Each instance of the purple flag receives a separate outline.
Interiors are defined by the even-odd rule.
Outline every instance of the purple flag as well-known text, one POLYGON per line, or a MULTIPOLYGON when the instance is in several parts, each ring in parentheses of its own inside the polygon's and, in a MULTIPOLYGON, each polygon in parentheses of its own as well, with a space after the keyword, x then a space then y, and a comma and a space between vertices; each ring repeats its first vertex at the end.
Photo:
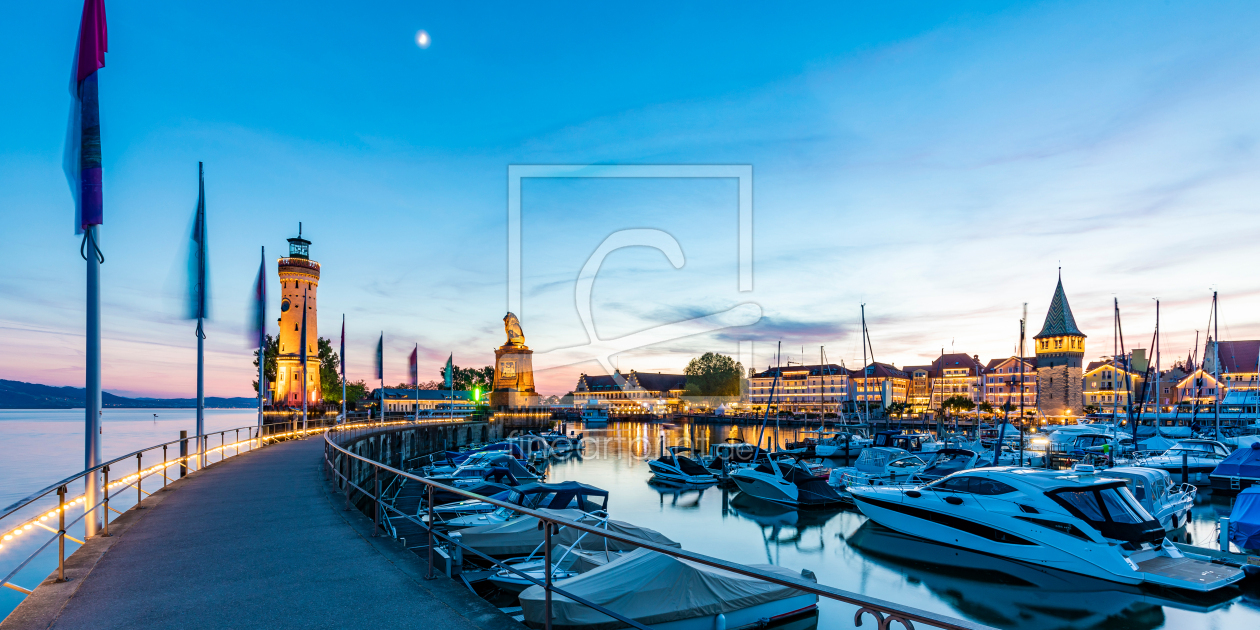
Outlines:
POLYGON ((409 360, 409 377, 411 385, 418 385, 418 344, 417 346, 410 355, 409 360))
POLYGON ((85 0, 70 87, 72 102, 70 124, 67 135, 64 167, 76 205, 76 233, 81 233, 89 225, 103 224, 102 165, 97 78, 97 70, 105 66, 104 56, 107 49, 107 33, 104 0, 85 0))

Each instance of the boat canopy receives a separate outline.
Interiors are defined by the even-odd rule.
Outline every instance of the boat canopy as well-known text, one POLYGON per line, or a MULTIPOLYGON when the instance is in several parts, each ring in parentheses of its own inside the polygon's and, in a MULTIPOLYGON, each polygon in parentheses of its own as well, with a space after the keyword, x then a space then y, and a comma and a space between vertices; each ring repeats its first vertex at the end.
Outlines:
POLYGON ((1147 451, 1165 451, 1173 446, 1175 443, 1174 441, 1162 436, 1158 435, 1139 441, 1139 449, 1147 451))
POLYGON ((1257 442, 1246 448, 1237 449, 1222 461, 1211 474, 1216 476, 1233 477, 1241 477, 1255 479, 1260 479, 1260 442, 1257 442))
POLYGON ((1162 501, 1167 493, 1172 481, 1170 474, 1162 469, 1147 467, 1126 466, 1107 469, 1099 472, 1099 476, 1123 479, 1133 495, 1149 511, 1152 505, 1162 501))
POLYGON ((855 468, 860 472, 872 474, 882 474, 889 462, 911 454, 907 451, 899 448, 885 447, 870 447, 863 450, 855 464, 855 468))
MULTIPOLYGON (((500 523, 471 527, 459 531, 465 545, 490 556, 526 556, 544 542, 544 534, 536 517, 530 516, 522 516, 500 523)), ((586 514, 576 510, 539 510, 549 515, 572 520, 580 519, 586 514)))
MULTIPOLYGON (((569 527, 561 527, 558 533, 552 535, 553 544, 568 547, 591 551, 630 551, 640 548, 636 545, 610 539, 580 531, 569 527)), ((612 520, 591 522, 595 519, 586 518, 581 522, 615 534, 640 538, 659 545, 681 548, 681 544, 676 542, 653 529, 638 526, 622 521, 612 520)))
POLYGON ((1260 549, 1260 486, 1251 486, 1238 494, 1230 516, 1230 531, 1229 540, 1242 549, 1260 549))
POLYGON ((567 481, 555 483, 531 483, 518 486, 509 497, 508 502, 528 508, 543 508, 556 510, 571 509, 583 512, 591 512, 607 509, 608 491, 574 481, 567 481))
MULTIPOLYGON (((714 616, 805 594, 799 590, 669 556, 645 549, 639 549, 621 558, 563 582, 562 586, 568 592, 649 626, 680 620, 714 616)), ((623 623, 557 593, 551 597, 552 628, 568 629, 601 630, 624 627, 623 623)), ((525 620, 536 627, 544 625, 545 590, 535 584, 519 595, 525 620)), ((793 578, 802 578, 801 574, 774 565, 751 565, 759 570, 793 578)))

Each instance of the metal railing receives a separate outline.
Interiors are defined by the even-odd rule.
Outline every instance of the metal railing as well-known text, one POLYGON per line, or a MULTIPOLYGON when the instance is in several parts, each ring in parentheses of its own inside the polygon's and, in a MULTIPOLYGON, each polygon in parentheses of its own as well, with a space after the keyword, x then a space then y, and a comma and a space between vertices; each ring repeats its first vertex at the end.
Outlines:
POLYGON ((179 466, 178 477, 274 441, 285 440, 321 432, 323 428, 259 436, 258 426, 248 426, 186 437, 144 448, 113 459, 54 483, 8 506, 0 515, 0 553, 13 548, 37 532, 37 528, 51 532, 52 536, 23 559, 0 580, 0 585, 27 595, 34 592, 11 581, 56 541, 58 555, 57 582, 65 581, 66 539, 81 546, 85 541, 69 535, 67 529, 83 520, 88 513, 101 508, 104 517, 99 535, 109 536, 110 513, 123 514, 116 506, 121 498, 124 505, 130 501, 121 495, 132 487, 136 489, 135 502, 130 508, 143 508, 143 497, 154 494, 144 489, 144 480, 160 474, 162 489, 173 479, 166 473, 170 468, 179 466), (70 485, 98 473, 104 477, 100 501, 90 507, 86 505, 86 496, 69 497, 70 485), (33 516, 21 517, 33 511, 37 504, 53 494, 57 496, 55 506, 46 511, 42 508, 33 516), (110 480, 111 473, 130 460, 135 460, 135 472, 110 480), (144 454, 161 449, 162 463, 144 467, 144 454), (67 521, 68 510, 82 508, 79 516, 67 521), (179 454, 172 458, 169 451, 174 444, 179 446, 179 454), (204 454, 198 454, 196 446, 199 439, 204 448, 204 454), (232 443, 225 442, 228 434, 235 435, 232 443), (219 436, 218 445, 213 445, 213 436, 219 436), (16 526, 10 524, 20 519, 16 526))
POLYGON ((655 543, 494 499, 433 481, 354 453, 334 441, 333 437, 341 432, 337 426, 325 433, 325 477, 335 481, 344 489, 347 509, 351 506, 351 491, 356 490, 373 501, 373 536, 382 532, 382 520, 391 512, 421 527, 427 536, 427 579, 434 579, 436 541, 440 540, 454 548, 474 555, 531 583, 544 589, 544 629, 551 630, 551 607, 553 594, 561 595, 639 630, 653 630, 648 626, 577 595, 552 583, 552 535, 562 527, 626 544, 794 589, 858 607, 853 624, 860 626, 865 615, 869 614, 875 619, 880 630, 888 630, 894 620, 908 630, 913 630, 915 622, 950 630, 991 630, 987 626, 800 579, 766 572, 740 564, 655 543), (543 553, 543 578, 539 579, 462 543, 459 538, 436 530, 430 523, 435 523, 433 495, 435 490, 452 493, 538 519, 540 528, 544 530, 543 553), (382 500, 381 472, 426 485, 427 520, 403 513, 382 500), (371 466, 371 490, 361 487, 340 471, 334 461, 336 453, 371 466))

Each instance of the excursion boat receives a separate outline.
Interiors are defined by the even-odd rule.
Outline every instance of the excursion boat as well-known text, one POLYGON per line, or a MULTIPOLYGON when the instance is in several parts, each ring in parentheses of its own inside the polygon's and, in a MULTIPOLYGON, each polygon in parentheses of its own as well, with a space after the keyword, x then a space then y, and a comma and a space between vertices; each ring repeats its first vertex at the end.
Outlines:
POLYGON ((841 503, 844 499, 825 479, 814 474, 803 462, 770 458, 754 466, 737 468, 728 474, 742 492, 759 499, 803 507, 822 507, 841 503))
MULTIPOLYGON (((702 630, 758 628, 816 613, 818 595, 676 558, 641 548, 613 561, 563 581, 559 587, 580 598, 607 608, 656 630, 702 630)), ((558 595, 548 598, 542 586, 534 585, 519 594, 524 623, 534 629, 546 626, 545 612, 550 601, 550 627, 556 630, 575 630, 625 627, 623 623, 568 597, 558 595)), ((816 581, 810 571, 795 572, 775 565, 751 565, 759 570, 787 577, 816 581)))
POLYGON ((1163 527, 1166 533, 1170 533, 1186 525, 1190 520, 1197 489, 1194 485, 1176 483, 1166 471, 1152 468, 1134 467, 1117 467, 1103 470, 1097 473, 1101 476, 1123 479, 1131 492, 1138 501, 1163 527))
POLYGON ((1192 483, 1210 483, 1209 475, 1229 454, 1229 448, 1220 442, 1202 439, 1189 439, 1176 442, 1172 447, 1157 456, 1135 457, 1134 464, 1138 466, 1161 469, 1171 474, 1176 479, 1180 479, 1184 457, 1188 472, 1188 481, 1192 483))
POLYGON ((593 401, 580 408, 580 419, 586 427, 603 426, 607 424, 609 420, 609 408, 593 401))
MULTIPOLYGON (((513 488, 503 500, 508 503, 530 509, 576 510, 582 513, 605 513, 607 508, 608 491, 574 481, 566 481, 557 483, 532 483, 513 488)), ((446 520, 440 524, 452 529, 500 524, 521 516, 513 509, 496 506, 491 511, 484 513, 470 513, 446 520)))
POLYGON ((681 454, 694 451, 690 447, 667 447, 667 453, 654 460, 649 460, 648 465, 653 474, 659 478, 666 480, 690 484, 716 483, 717 477, 713 472, 694 460, 681 454))
POLYGON ((952 546, 1126 584, 1147 584, 1204 592, 1226 587, 1244 578, 1240 569, 1189 557, 1165 539, 1165 530, 1129 491, 1125 481, 1097 475, 1092 466, 1078 465, 1073 471, 1052 471, 1023 468, 981 468, 957 473, 916 489, 870 486, 849 488, 859 509, 871 519, 895 531, 952 546))
POLYGON ((1213 494, 1230 495, 1236 494, 1250 487, 1260 484, 1260 442, 1252 442, 1249 447, 1237 449, 1222 461, 1218 465, 1209 475, 1213 494))

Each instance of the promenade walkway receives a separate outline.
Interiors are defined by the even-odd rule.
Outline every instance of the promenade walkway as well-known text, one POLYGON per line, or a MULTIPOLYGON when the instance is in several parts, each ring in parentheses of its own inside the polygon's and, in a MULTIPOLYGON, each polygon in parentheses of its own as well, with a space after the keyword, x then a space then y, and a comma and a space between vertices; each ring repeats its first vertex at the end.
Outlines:
POLYGON ((47 580, 0 625, 0 630, 47 628, 417 628, 449 630, 520 630, 524 628, 450 579, 424 580, 425 563, 392 539, 371 537, 371 522, 357 511, 347 511, 321 473, 323 437, 317 436, 305 440, 277 444, 221 462, 175 483, 145 500, 146 509, 129 511, 111 526, 112 537, 92 539, 67 561, 68 582, 60 584, 47 580))

